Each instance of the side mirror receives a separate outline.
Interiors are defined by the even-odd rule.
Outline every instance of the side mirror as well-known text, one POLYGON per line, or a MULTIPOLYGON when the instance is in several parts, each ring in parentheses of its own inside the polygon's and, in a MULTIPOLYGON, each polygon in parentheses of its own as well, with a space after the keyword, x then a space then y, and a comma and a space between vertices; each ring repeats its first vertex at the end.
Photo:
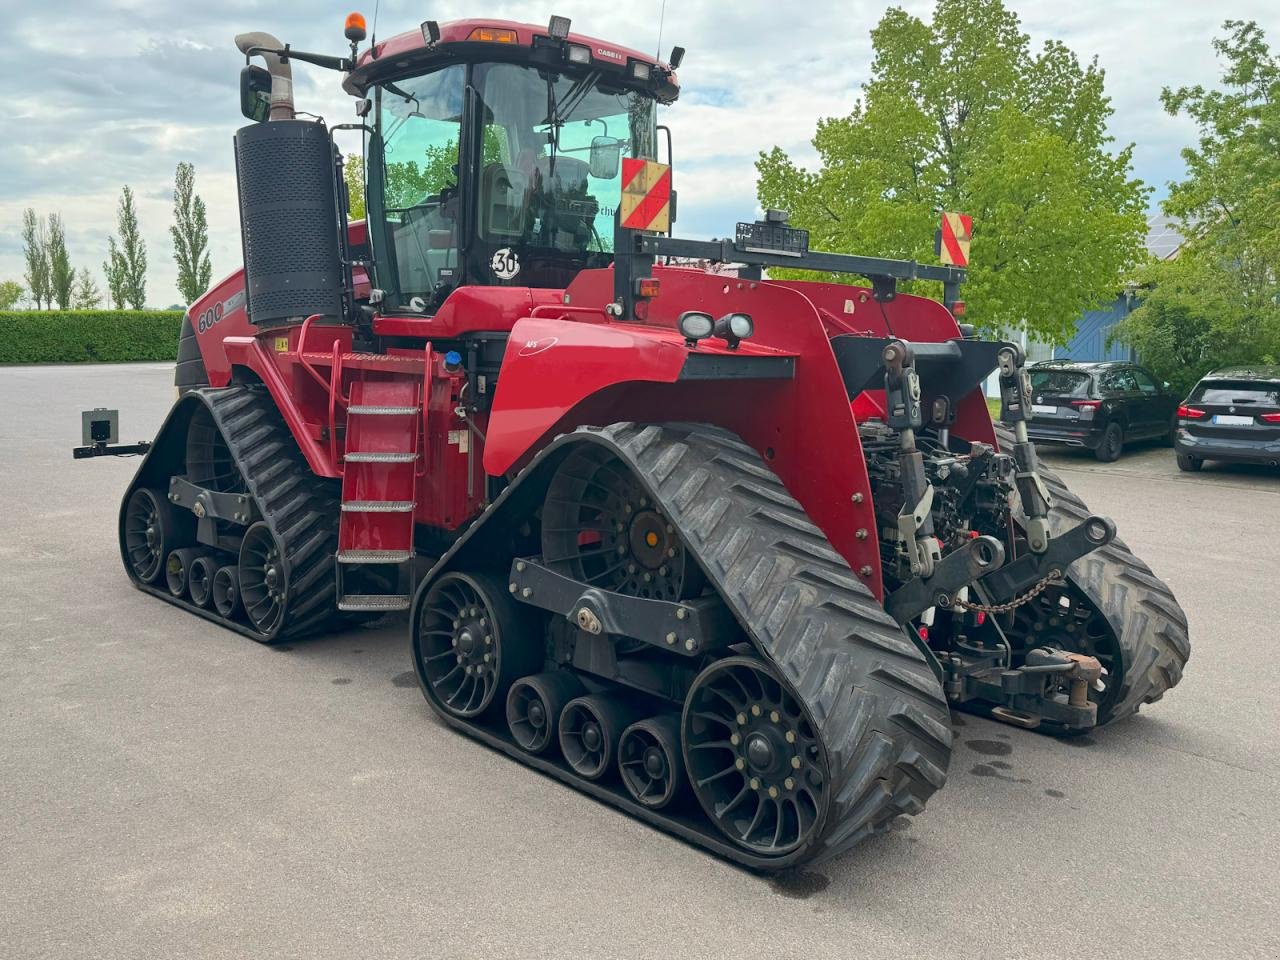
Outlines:
POLYGON ((589 172, 592 177, 598 179, 612 179, 618 176, 620 166, 622 147, 622 141, 608 136, 597 136, 592 139, 589 157, 589 172))
POLYGON ((248 65, 242 69, 240 76, 240 93, 241 109, 243 116, 255 122, 262 122, 268 119, 271 103, 270 97, 272 82, 269 72, 260 66, 248 65))

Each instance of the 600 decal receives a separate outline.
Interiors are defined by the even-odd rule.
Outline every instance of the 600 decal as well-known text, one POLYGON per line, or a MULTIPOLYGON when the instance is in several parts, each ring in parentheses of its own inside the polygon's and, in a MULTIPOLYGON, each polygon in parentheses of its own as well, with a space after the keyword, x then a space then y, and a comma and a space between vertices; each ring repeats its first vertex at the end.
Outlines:
POLYGON ((229 314, 242 306, 245 300, 244 292, 240 291, 224 301, 215 304, 201 313, 196 321, 196 329, 199 334, 205 333, 221 320, 225 315, 229 314))

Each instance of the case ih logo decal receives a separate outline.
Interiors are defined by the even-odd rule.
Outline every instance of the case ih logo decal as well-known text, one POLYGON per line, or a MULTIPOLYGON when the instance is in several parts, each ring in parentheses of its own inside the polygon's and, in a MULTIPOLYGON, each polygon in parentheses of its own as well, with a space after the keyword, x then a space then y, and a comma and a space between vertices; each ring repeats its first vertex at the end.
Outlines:
POLYGON ((545 351, 549 349, 558 343, 558 338, 554 336, 540 339, 527 341, 519 350, 517 356, 524 357, 532 356, 545 351))
POLYGON ((940 255, 943 264, 961 267, 968 267, 972 225, 972 216, 953 213, 942 213, 940 255))
POLYGON ((633 158, 622 158, 621 226, 628 229, 668 232, 670 226, 671 171, 670 166, 651 161, 633 158))
POLYGON ((615 51, 599 47, 596 50, 596 55, 600 57, 614 60, 620 62, 625 62, 625 56, 615 51))
POLYGON ((202 312, 195 323, 198 334, 203 334, 209 330, 226 315, 243 306, 245 299, 245 293, 241 290, 225 301, 218 303, 202 312))

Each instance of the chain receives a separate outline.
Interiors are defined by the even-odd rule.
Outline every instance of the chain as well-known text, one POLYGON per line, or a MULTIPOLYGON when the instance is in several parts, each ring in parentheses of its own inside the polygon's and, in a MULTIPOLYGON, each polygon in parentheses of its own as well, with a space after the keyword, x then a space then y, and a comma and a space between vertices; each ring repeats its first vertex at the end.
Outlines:
POLYGON ((956 599, 953 605, 969 611, 997 614, 1009 612, 1031 601, 1050 586, 1060 586, 1066 584, 1054 570, 1043 578, 1020 597, 1004 603, 996 604, 982 604, 964 600, 956 599))

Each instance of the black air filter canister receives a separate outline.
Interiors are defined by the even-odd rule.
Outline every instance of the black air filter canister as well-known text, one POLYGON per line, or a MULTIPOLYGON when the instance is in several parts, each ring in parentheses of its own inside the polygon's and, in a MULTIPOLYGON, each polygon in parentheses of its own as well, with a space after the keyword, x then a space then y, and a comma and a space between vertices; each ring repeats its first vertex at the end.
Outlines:
POLYGON ((333 153, 327 129, 320 123, 301 120, 279 120, 242 127, 234 137, 249 321, 264 328, 296 323, 315 313, 336 320, 343 318, 343 272, 339 247, 337 202, 333 153))

